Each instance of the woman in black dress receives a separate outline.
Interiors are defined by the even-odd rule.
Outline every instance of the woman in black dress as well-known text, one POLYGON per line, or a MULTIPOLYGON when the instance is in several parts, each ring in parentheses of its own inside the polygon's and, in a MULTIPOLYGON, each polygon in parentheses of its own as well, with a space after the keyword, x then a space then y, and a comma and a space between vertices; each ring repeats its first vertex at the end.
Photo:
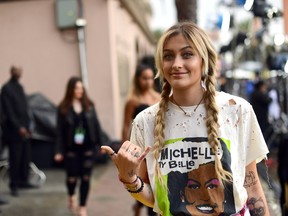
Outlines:
POLYGON ((67 178, 66 179, 66 184, 68 192, 68 205, 70 210, 76 210, 76 200, 75 191, 78 180, 80 183, 78 216, 87 216, 86 203, 89 191, 91 174, 94 162, 95 146, 101 144, 101 130, 94 106, 92 102, 87 95, 82 82, 80 78, 76 77, 72 77, 68 82, 65 96, 58 109, 58 113, 57 124, 58 128, 57 151, 54 159, 59 162, 64 159, 67 178))
MULTIPOLYGON (((147 65, 141 64, 136 68, 136 72, 133 80, 133 84, 130 95, 129 95, 125 106, 124 119, 124 124, 122 132, 122 142, 123 142, 129 139, 132 120, 136 117, 136 115, 148 107, 152 105, 157 103, 160 99, 160 94, 154 90, 154 73, 151 67, 147 65)), ((140 211, 143 206, 143 204, 137 201, 133 206, 134 216, 140 216, 140 211)), ((157 215, 153 212, 153 208, 148 208, 148 215, 151 216, 157 215)))

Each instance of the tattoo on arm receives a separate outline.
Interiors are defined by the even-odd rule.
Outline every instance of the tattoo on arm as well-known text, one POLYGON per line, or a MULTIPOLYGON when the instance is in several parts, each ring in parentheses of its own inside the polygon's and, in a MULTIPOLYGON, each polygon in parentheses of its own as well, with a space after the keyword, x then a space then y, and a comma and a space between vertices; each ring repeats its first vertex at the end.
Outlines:
POLYGON ((255 176, 255 173, 252 171, 248 171, 250 172, 246 173, 244 184, 245 189, 246 188, 256 185, 258 182, 258 181, 255 176))
POLYGON ((265 205, 262 198, 257 199, 253 197, 251 198, 247 201, 247 205, 249 209, 249 211, 251 215, 252 216, 264 216, 266 212, 265 205))

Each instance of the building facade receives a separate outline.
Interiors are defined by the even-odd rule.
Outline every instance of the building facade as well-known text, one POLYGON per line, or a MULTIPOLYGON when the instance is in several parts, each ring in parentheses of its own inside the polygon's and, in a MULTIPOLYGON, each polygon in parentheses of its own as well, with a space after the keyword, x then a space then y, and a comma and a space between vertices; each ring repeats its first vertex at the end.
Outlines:
MULTIPOLYGON (((112 139, 119 139, 122 127, 124 104, 129 90, 132 77, 138 60, 145 55, 153 55, 155 43, 149 27, 149 22, 151 15, 151 11, 148 0, 135 1, 129 0, 82 0, 83 8, 83 18, 88 22, 84 28, 85 36, 85 50, 87 66, 88 93, 96 105, 100 121, 103 128, 112 139)), ((56 4, 55 0, 5 1, 1 0, 0 5, 0 24, 1 28, 0 39, 0 85, 9 80, 9 70, 12 64, 23 68, 23 77, 21 81, 28 94, 40 92, 57 105, 63 97, 67 81, 72 76, 81 76, 81 70, 79 56, 79 46, 77 34, 77 28, 59 29, 56 14, 56 4)))

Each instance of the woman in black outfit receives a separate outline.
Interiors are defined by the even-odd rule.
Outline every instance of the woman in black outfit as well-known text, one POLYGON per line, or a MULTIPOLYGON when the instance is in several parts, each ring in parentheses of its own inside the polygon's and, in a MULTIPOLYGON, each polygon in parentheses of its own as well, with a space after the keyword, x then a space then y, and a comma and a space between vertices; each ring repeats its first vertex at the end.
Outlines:
POLYGON ((65 96, 58 109, 58 128, 57 151, 54 159, 59 162, 64 159, 67 177, 66 182, 69 197, 68 201, 70 210, 76 210, 76 201, 75 190, 78 179, 80 182, 79 204, 78 215, 81 216, 87 216, 86 203, 89 191, 90 181, 91 174, 94 162, 95 148, 96 145, 101 145, 101 128, 92 102, 88 97, 83 86, 81 79, 77 77, 72 77, 68 82, 65 96))
MULTIPOLYGON (((154 74, 153 70, 149 65, 141 64, 136 68, 136 72, 134 77, 132 89, 125 106, 124 123, 122 133, 122 143, 129 139, 130 133, 131 124, 136 115, 148 107, 152 105, 157 103, 160 99, 160 94, 154 90, 154 74)), ((137 200, 133 207, 134 216, 139 216, 141 209, 144 205, 137 200)), ((154 216, 157 214, 154 213, 152 208, 147 207, 149 216, 154 216)))

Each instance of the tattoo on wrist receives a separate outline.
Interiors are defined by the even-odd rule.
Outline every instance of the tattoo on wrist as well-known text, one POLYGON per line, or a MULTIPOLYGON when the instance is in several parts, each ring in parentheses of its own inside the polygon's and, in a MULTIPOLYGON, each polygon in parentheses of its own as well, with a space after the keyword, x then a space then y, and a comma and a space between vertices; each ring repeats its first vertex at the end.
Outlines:
POLYGON ((134 170, 130 170, 132 171, 128 172, 128 176, 131 177, 133 177, 135 174, 134 170))
POLYGON ((244 186, 245 188, 253 186, 257 184, 258 183, 258 179, 257 181, 256 176, 254 172, 252 171, 248 171, 250 172, 246 173, 244 184, 244 186))
POLYGON ((262 198, 257 199, 253 197, 251 198, 247 201, 247 205, 249 209, 249 211, 251 215, 252 216, 264 216, 266 212, 265 205, 262 198))

